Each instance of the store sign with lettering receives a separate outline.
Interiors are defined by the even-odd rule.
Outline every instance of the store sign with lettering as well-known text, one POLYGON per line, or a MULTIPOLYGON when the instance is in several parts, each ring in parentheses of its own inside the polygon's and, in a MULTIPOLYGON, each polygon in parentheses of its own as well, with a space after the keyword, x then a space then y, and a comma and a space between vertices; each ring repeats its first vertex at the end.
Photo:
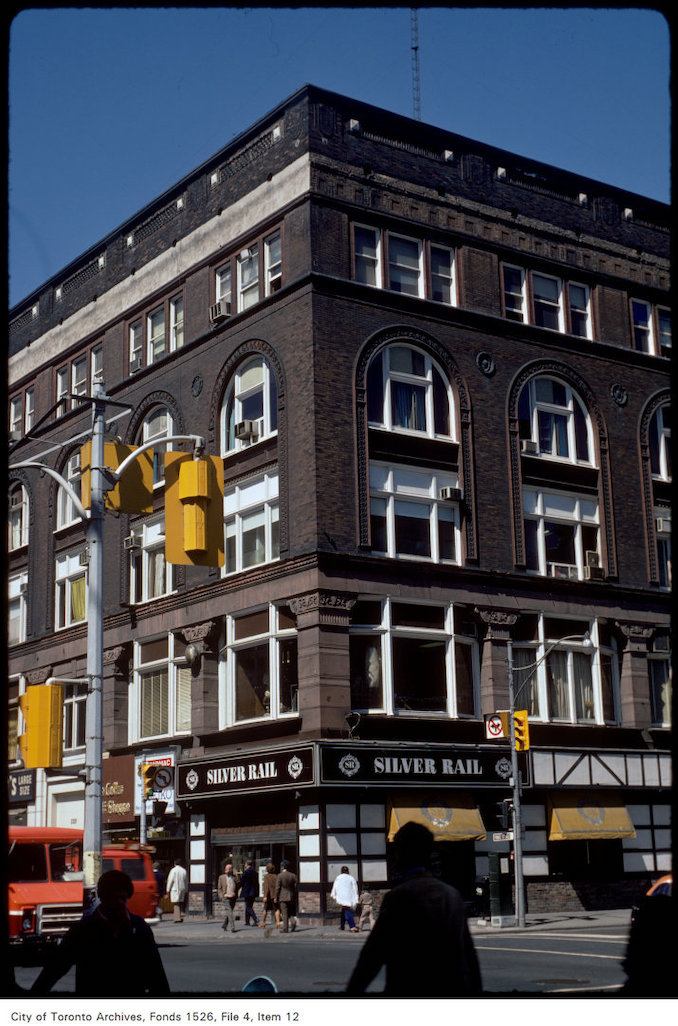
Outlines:
POLYGON ((24 770, 10 771, 8 780, 9 784, 9 788, 8 792, 10 804, 28 804, 35 801, 36 793, 36 773, 34 769, 24 769, 24 770))
POLYGON ((490 750, 433 746, 418 749, 354 744, 350 746, 322 745, 321 750, 320 769, 321 783, 418 785, 435 786, 506 785, 511 772, 511 761, 495 748, 490 750))
POLYGON ((112 757, 102 760, 102 822, 108 825, 115 824, 130 823, 134 821, 134 756, 129 755, 112 757))
POLYGON ((271 790, 279 788, 312 784, 314 780, 313 747, 257 752, 206 762, 193 762, 177 766, 177 797, 182 798, 211 796, 271 790))

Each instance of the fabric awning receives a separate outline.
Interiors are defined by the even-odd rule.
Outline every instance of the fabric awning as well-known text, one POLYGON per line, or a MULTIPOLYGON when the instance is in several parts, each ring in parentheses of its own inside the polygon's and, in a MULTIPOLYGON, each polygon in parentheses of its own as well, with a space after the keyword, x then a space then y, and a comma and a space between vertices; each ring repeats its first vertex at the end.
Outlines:
POLYGON ((593 794, 561 795, 549 799, 549 840, 580 840, 613 839, 636 836, 636 832, 628 812, 620 798, 600 792, 597 798, 593 794))
POLYGON ((435 841, 485 840, 486 833, 480 813, 470 795, 461 794, 447 800, 428 794, 424 796, 408 795, 391 799, 390 807, 388 841, 392 841, 398 830, 407 822, 416 822, 422 824, 432 831, 435 841))

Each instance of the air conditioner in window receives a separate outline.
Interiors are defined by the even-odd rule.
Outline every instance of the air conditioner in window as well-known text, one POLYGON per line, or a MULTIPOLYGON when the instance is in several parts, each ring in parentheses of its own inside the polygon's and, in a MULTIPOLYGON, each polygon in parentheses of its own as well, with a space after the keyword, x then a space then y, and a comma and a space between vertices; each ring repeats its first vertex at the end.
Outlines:
POLYGON ((130 362, 130 373, 132 374, 136 373, 141 370, 143 365, 141 357, 134 357, 130 362))
POLYGON ((135 550, 141 548, 141 542, 140 538, 132 534, 124 538, 123 542, 123 546, 125 550, 135 550))
POLYGON ((597 580, 601 581, 605 579, 605 573, 604 568, 598 565, 588 565, 584 568, 585 574, 585 579, 590 580, 597 580))
POLYGON ((28 585, 27 581, 22 581, 19 585, 19 595, 26 595, 28 592, 28 585))
POLYGON ((231 302, 223 299, 210 306, 209 311, 209 315, 211 323, 216 323, 225 319, 231 315, 231 302))
POLYGON ((600 558, 597 551, 593 550, 585 550, 585 563, 587 567, 600 567, 600 558))
POLYGON ((439 496, 440 500, 447 501, 454 501, 458 502, 462 500, 463 496, 462 488, 447 486, 440 489, 439 496))
POLYGON ((656 517, 656 529, 658 533, 667 534, 671 534, 671 519, 666 517, 656 517))
POLYGON ((556 563, 549 563, 548 566, 550 576, 561 579, 569 579, 578 580, 578 570, 576 565, 556 563))
POLYGON ((247 440, 251 440, 259 436, 259 425, 258 421, 249 420, 245 420, 236 424, 235 423, 234 432, 235 438, 243 441, 247 440))
POLYGON ((539 450, 538 443, 530 439, 525 439, 521 441, 521 452, 525 454, 534 455, 539 455, 539 450))

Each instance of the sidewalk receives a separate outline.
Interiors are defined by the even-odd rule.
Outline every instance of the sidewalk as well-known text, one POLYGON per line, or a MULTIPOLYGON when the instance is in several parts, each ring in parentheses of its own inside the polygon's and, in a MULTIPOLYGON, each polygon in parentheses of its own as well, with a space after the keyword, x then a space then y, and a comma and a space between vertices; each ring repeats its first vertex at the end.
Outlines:
MULTIPOLYGON (((484 937, 519 932, 541 932, 598 928, 617 932, 629 930, 631 909, 618 910, 546 913, 527 914, 525 930, 517 926, 492 926, 488 920, 468 919, 471 935, 484 937)), ((188 916, 180 923, 174 923, 171 916, 166 916, 151 927, 158 943, 186 942, 205 943, 222 937, 222 915, 210 919, 200 916, 188 916)), ((287 941, 298 937, 336 940, 340 932, 337 925, 308 926, 301 921, 296 930, 285 934, 268 925, 263 929, 244 925, 244 920, 237 920, 233 941, 250 942, 277 937, 287 941)), ((362 943, 368 933, 355 934, 345 931, 344 938, 347 942, 362 943)))

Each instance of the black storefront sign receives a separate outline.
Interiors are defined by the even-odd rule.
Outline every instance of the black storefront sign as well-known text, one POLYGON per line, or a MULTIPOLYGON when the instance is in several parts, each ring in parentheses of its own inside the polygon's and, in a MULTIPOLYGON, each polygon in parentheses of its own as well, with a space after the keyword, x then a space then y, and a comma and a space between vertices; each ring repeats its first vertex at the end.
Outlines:
POLYGON ((314 783, 314 749, 310 746, 273 750, 264 750, 218 759, 177 765, 177 798, 182 799, 201 797, 210 797, 266 791, 287 787, 309 785, 314 783))
MULTIPOLYGON (((450 746, 427 746, 418 748, 353 744, 342 746, 325 745, 321 747, 320 770, 320 784, 388 785, 428 787, 445 786, 506 786, 511 775, 511 763, 508 748, 458 748, 450 746)), ((522 765, 524 783, 526 766, 522 765)))
POLYGON ((35 801, 36 793, 36 771, 32 769, 25 770, 9 771, 9 805, 28 804, 35 801))

